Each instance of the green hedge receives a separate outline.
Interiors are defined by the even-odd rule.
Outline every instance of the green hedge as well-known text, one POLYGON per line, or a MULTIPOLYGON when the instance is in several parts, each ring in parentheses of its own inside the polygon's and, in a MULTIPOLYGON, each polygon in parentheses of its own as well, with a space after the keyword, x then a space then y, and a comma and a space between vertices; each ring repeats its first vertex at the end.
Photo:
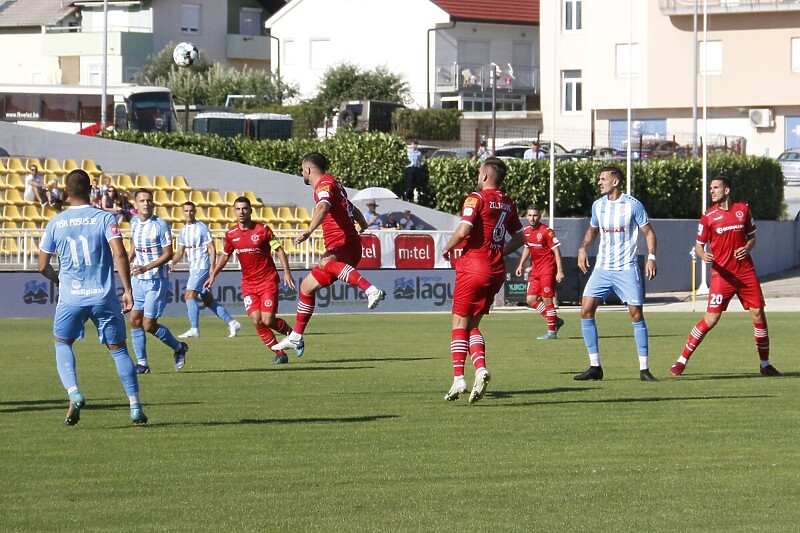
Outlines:
MULTIPOLYGON (((311 151, 321 151, 331 160, 330 172, 346 186, 360 189, 377 185, 402 193, 407 160, 405 144, 399 137, 381 133, 358 134, 347 129, 326 140, 304 139, 254 141, 242 138, 123 131, 100 134, 110 138, 233 161, 299 176, 301 156, 311 151)), ((702 167, 700 158, 674 157, 634 163, 633 194, 642 201, 652 218, 700 218, 702 167)), ((782 172, 775 161, 768 157, 710 154, 708 177, 727 175, 734 184, 733 197, 749 202, 754 217, 763 220, 779 220, 785 215, 782 172)), ((423 204, 445 212, 458 213, 465 196, 475 188, 479 163, 459 158, 428 159, 429 183, 425 186, 423 204)), ((597 197, 596 179, 604 162, 582 160, 558 162, 556 166, 556 214, 560 217, 588 217, 592 203, 597 197)), ((515 200, 520 211, 534 202, 548 210, 549 198, 549 160, 507 160, 509 172, 503 189, 515 200)), ((625 172, 625 161, 616 164, 625 172)))

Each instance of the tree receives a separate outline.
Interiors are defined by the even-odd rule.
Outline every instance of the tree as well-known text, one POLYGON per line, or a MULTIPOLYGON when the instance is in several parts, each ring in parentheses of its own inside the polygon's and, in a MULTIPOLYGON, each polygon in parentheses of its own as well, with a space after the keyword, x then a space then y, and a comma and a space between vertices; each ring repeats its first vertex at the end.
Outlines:
POLYGON ((212 63, 206 59, 205 54, 201 52, 197 60, 189 67, 182 68, 177 66, 174 62, 172 57, 173 51, 177 43, 170 41, 162 51, 149 55, 142 68, 134 77, 134 82, 143 85, 156 85, 155 81, 160 78, 163 79, 167 78, 171 72, 175 72, 180 70, 197 73, 205 73, 212 67, 212 63))
POLYGON ((392 73, 384 66, 380 66, 372 70, 365 70, 358 66, 351 63, 342 63, 325 70, 318 87, 318 94, 312 99, 313 103, 322 107, 331 112, 338 111, 341 100, 358 100, 365 99, 380 100, 407 104, 412 100, 408 82, 400 75, 392 73))

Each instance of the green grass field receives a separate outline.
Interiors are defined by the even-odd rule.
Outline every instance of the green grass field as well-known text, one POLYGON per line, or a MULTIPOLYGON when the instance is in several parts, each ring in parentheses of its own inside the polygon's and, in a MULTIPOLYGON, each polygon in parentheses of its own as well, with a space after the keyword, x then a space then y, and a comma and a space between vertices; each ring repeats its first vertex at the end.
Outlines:
MULTIPOLYGON (((67 401, 55 368, 50 320, 5 320, 0 323, 1 352, 0 403, 2 470, 0 525, 2 531, 696 531, 796 531, 800 520, 800 410, 798 406, 798 313, 769 314, 773 362, 787 377, 766 379, 759 375, 751 325, 745 313, 728 313, 703 344, 681 379, 669 379, 667 372, 701 313, 649 313, 651 368, 661 383, 641 383, 628 314, 602 309, 598 314, 605 381, 582 383, 571 379, 588 365, 576 313, 564 313, 567 323, 558 341, 535 341, 544 328, 543 319, 534 313, 492 314, 483 323, 492 380, 486 398, 476 405, 442 400, 451 383, 449 315, 381 315, 315 316, 308 331, 306 356, 280 368, 269 365, 271 358, 248 322, 237 339, 228 339, 225 324, 204 315, 201 339, 192 339, 185 369, 174 374, 171 355, 155 338, 147 337, 152 373, 140 379, 148 426, 130 426, 128 404, 107 351, 92 339, 77 343, 79 379, 87 404, 77 427, 63 426, 67 401)), ((187 328, 186 318, 164 319, 176 334, 187 328)))

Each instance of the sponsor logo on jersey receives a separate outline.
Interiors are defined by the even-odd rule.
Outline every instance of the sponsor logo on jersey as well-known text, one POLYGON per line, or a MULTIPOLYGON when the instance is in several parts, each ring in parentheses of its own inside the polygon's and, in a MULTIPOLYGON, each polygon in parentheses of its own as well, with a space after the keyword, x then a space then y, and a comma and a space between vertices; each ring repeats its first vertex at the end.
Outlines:
POLYGON ((744 224, 739 224, 737 225, 733 225, 716 228, 716 233, 719 234, 726 233, 724 232, 731 231, 740 230, 744 228, 744 224))

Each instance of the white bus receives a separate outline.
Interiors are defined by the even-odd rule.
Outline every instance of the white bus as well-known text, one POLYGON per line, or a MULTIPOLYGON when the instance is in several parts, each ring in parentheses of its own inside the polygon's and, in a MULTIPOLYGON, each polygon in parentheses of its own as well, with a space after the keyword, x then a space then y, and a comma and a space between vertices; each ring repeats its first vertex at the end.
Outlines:
MULTIPOLYGON (((102 99, 101 86, 55 85, 0 85, 0 120, 37 127, 49 130, 71 133, 93 134, 100 130, 102 99)), ((107 107, 106 114, 107 126, 112 126, 116 129, 133 129, 145 132, 172 132, 180 130, 173 102, 173 96, 168 88, 130 85, 107 86, 107 107)))

